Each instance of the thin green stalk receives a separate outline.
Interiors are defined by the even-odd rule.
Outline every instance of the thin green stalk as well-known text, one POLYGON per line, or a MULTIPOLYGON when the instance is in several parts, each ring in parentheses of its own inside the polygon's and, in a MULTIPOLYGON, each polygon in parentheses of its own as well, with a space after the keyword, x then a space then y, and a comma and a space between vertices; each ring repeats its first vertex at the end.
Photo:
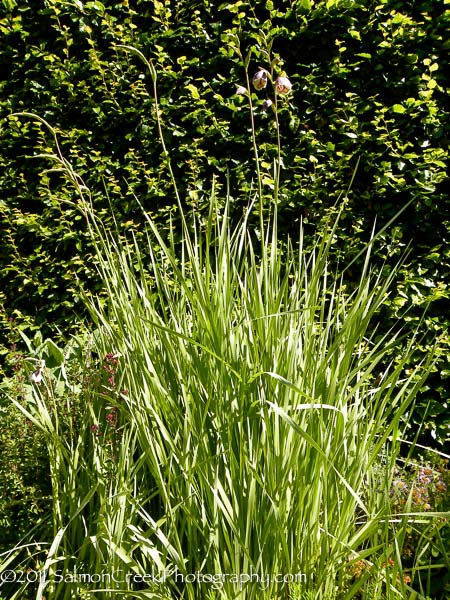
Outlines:
POLYGON ((246 85, 250 114, 250 120, 252 136, 252 144, 255 163, 259 203, 259 214, 261 237, 262 244, 264 240, 264 204, 261 173, 260 168, 260 162, 258 148, 256 140, 256 132, 254 114, 254 110, 252 98, 252 89, 248 69, 249 62, 251 54, 250 51, 245 60, 242 54, 238 40, 237 50, 242 63, 244 67, 244 71, 246 80, 246 85))

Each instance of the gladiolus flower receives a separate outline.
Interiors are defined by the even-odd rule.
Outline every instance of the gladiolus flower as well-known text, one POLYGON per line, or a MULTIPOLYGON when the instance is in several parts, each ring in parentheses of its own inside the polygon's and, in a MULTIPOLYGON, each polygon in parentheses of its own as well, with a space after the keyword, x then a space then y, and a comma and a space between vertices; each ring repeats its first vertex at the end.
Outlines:
POLYGON ((276 79, 275 86, 276 92, 279 94, 286 94, 290 92, 292 88, 292 85, 288 78, 280 76, 276 79))
POLYGON ((257 91, 264 89, 267 85, 268 72, 264 69, 259 69, 255 74, 252 81, 255 88, 257 91))

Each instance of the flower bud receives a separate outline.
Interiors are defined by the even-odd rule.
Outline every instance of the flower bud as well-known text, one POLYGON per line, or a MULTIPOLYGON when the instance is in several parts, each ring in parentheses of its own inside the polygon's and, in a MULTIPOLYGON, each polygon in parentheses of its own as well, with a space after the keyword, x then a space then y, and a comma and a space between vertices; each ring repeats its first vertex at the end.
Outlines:
POLYGON ((291 83, 287 77, 280 76, 276 79, 275 86, 276 92, 279 94, 286 94, 290 92, 292 88, 292 84, 291 83))
POLYGON ((267 111, 272 105, 272 100, 268 99, 266 99, 263 103, 262 107, 263 111, 267 111))
POLYGON ((242 86, 238 86, 235 93, 238 95, 247 95, 247 90, 246 88, 242 86))
POLYGON ((254 86, 256 90, 260 90, 264 89, 267 85, 268 72, 264 69, 259 69, 255 74, 252 81, 254 86))

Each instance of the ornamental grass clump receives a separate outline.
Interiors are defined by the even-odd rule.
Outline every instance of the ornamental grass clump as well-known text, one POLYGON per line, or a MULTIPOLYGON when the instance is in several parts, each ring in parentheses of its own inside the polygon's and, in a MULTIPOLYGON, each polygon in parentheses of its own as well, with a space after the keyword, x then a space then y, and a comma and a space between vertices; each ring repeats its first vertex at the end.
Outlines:
MULTIPOLYGON (((394 279, 395 270, 385 279, 371 273, 367 257, 357 289, 349 295, 327 261, 334 228, 309 254, 303 250, 301 236, 297 247, 290 243, 281 251, 277 239, 276 220, 267 227, 263 255, 259 256, 245 222, 232 229, 227 212, 218 213, 213 192, 206 224, 186 225, 183 242, 178 248, 165 241, 148 217, 148 246, 144 251, 138 244, 118 242, 104 233, 98 255, 101 273, 108 292, 108 305, 91 305, 102 353, 112 348, 119 358, 120 385, 129 391, 123 399, 129 427, 136 431, 143 488, 139 491, 140 523, 132 529, 152 567, 151 551, 156 552, 166 573, 191 574, 257 574, 268 581, 266 591, 253 580, 243 585, 227 576, 216 593, 222 598, 282 598, 300 577, 302 592, 313 591, 317 598, 337 598, 350 554, 362 551, 366 561, 378 550, 370 542, 390 517, 387 499, 401 432, 400 423, 409 409, 430 365, 422 365, 406 377, 402 370, 415 342, 406 345, 402 362, 386 365, 386 352, 400 341, 395 333, 376 340, 368 331, 394 279), (149 252, 149 265, 142 259, 149 252), (279 574, 287 579, 271 579, 279 574)), ((203 597, 192 581, 176 589, 185 598, 203 597)))

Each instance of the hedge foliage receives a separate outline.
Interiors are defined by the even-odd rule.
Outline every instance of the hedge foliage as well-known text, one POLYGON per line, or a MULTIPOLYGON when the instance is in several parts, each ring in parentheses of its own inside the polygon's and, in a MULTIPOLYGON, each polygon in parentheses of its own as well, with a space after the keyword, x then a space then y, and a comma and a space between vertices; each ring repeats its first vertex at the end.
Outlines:
MULTIPOLYGON (((165 139, 185 204, 201 212, 214 179, 224 198, 228 188, 238 216, 256 186, 248 98, 235 92, 246 79, 241 57, 248 59, 250 76, 259 66, 289 76, 294 88, 287 101, 278 104, 284 168, 279 196, 281 223, 286 232, 295 235, 301 219, 310 233, 323 226, 333 207, 347 195, 347 206, 335 247, 341 261, 354 259, 369 236, 375 219, 380 230, 402 207, 409 206, 380 237, 376 250, 380 268, 387 268, 410 246, 396 294, 389 299, 386 309, 386 326, 399 317, 410 336, 419 324, 416 360, 420 361, 438 339, 436 371, 421 396, 416 419, 426 413, 429 433, 441 443, 449 434, 449 395, 448 278, 450 273, 448 184, 446 175, 449 77, 447 63, 450 12, 448 0, 406 2, 395 0, 306 0, 286 1, 132 0, 114 1, 4 0, 0 15, 1 46, 0 121, 1 317, 6 356, 10 329, 40 330, 45 336, 74 330, 84 315, 78 292, 79 282, 93 293, 101 292, 82 216, 74 205, 75 193, 44 155, 54 151, 53 141, 40 123, 15 113, 34 112, 47 120, 57 131, 63 152, 92 191, 94 206, 106 224, 137 233, 143 219, 140 204, 169 228, 177 225, 174 196, 158 137, 152 81, 137 57, 117 46, 133 45, 151 59, 158 72, 158 93, 165 139)), ((271 109, 263 111, 264 95, 253 95, 254 119, 264 190, 273 188, 273 161, 277 154, 277 133, 271 109)), ((349 286, 358 269, 357 261, 349 271, 349 286)))

